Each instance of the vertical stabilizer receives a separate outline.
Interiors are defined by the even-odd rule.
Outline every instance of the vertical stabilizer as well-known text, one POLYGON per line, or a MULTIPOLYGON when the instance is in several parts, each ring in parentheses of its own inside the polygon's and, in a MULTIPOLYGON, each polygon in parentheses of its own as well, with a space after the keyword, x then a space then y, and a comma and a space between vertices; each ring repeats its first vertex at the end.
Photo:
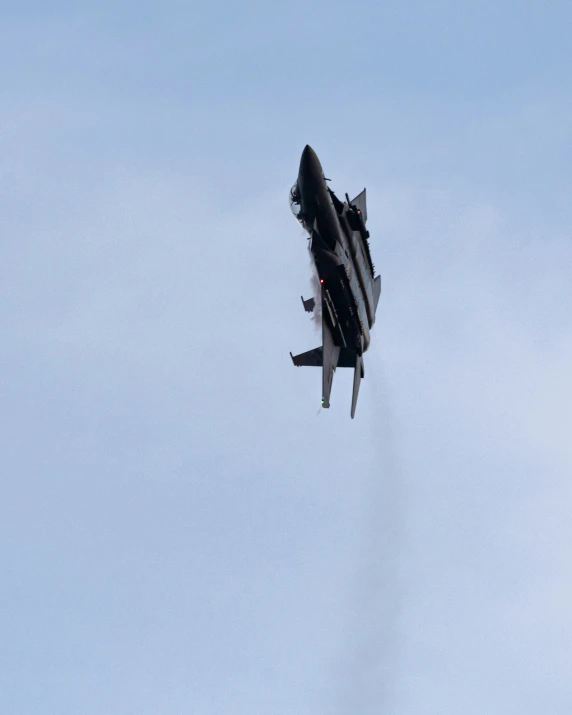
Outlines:
POLYGON ((322 320, 323 342, 323 360, 322 364, 323 370, 322 405, 325 409, 330 407, 330 396, 334 372, 337 366, 340 352, 340 347, 334 344, 333 336, 331 331, 324 316, 322 320))
POLYGON ((366 190, 364 187, 363 191, 350 202, 353 205, 361 212, 363 218, 364 224, 367 222, 367 213, 366 194, 366 190))
POLYGON ((355 366, 352 397, 351 416, 352 420, 354 418, 356 409, 359 390, 363 373, 363 358, 356 353, 356 361, 355 366))
POLYGON ((374 310, 374 313, 377 309, 377 306, 380 298, 381 292, 381 276, 379 275, 375 277, 373 285, 374 310))

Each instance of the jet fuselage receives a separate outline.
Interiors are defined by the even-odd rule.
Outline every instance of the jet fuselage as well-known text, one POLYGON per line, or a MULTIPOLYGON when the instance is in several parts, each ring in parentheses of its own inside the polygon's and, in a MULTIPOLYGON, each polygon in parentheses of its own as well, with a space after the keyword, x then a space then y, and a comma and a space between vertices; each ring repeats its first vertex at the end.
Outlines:
POLYGON ((319 159, 310 146, 306 146, 301 158, 297 182, 297 188, 301 210, 299 219, 310 235, 310 248, 319 278, 324 290, 324 303, 323 318, 328 322, 336 344, 356 350, 361 355, 370 345, 370 331, 375 319, 375 311, 373 285, 374 276, 367 244, 367 233, 361 211, 347 202, 341 202, 328 187, 319 159))
POLYGON ((370 345, 370 331, 373 325, 381 290, 381 277, 375 275, 368 242, 366 193, 365 189, 351 201, 346 193, 346 202, 341 202, 328 187, 320 162, 310 146, 306 146, 302 154, 297 180, 290 193, 291 209, 310 236, 310 249, 320 283, 320 294, 308 300, 302 299, 304 310, 312 313, 317 303, 321 309, 322 344, 316 348, 296 355, 290 353, 293 364, 298 367, 311 366, 322 368, 322 406, 329 409, 333 375, 337 368, 352 368, 354 372, 351 412, 352 419, 355 414, 360 383, 365 374, 363 355, 370 345))

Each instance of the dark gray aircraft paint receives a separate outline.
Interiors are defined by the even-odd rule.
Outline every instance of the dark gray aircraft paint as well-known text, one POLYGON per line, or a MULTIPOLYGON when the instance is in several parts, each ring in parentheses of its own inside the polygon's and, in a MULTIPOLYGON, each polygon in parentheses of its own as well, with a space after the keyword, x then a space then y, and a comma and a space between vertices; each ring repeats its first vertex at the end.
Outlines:
MULTIPOLYGON (((291 355, 295 366, 322 366, 322 405, 327 409, 330 405, 330 396, 334 371, 338 367, 354 368, 354 378, 351 417, 354 418, 360 382, 364 375, 363 354, 370 346, 370 331, 373 326, 381 289, 381 278, 375 274, 368 241, 366 195, 365 189, 351 201, 346 193, 346 202, 341 202, 329 188, 316 153, 308 144, 303 151, 297 180, 290 192, 290 205, 297 219, 309 234, 310 248, 320 282, 322 309, 322 346, 295 356, 291 355)), ((302 299, 304 309, 308 312, 314 311, 315 301, 302 299)))

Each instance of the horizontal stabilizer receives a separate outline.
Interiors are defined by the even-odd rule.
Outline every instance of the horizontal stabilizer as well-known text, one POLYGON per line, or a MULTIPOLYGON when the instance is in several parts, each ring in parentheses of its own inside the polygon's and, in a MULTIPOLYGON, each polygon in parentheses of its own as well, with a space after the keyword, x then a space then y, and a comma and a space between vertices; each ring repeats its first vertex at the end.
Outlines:
POLYGON ((315 299, 313 298, 309 298, 311 299, 304 300, 303 296, 301 296, 301 298, 305 311, 310 313, 314 311, 315 305, 315 299))
POLYGON ((295 356, 290 351, 290 355, 295 366, 322 366, 323 360, 323 348, 322 346, 295 356))
POLYGON ((364 224, 367 222, 367 216, 366 193, 365 187, 364 190, 354 198, 350 203, 355 206, 361 213, 363 218, 364 224))
MULTIPOLYGON (((321 367, 323 364, 323 348, 321 346, 314 349, 295 356, 290 353, 294 366, 316 366, 321 367)), ((356 352, 348 348, 341 347, 338 359, 337 367, 350 368, 355 368, 355 360, 356 352)))

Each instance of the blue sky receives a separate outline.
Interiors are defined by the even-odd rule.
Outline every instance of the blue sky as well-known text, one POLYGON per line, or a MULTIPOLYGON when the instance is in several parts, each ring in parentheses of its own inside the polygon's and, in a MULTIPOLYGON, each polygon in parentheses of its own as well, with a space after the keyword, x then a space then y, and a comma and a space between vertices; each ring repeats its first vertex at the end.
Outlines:
POLYGON ((569 714, 572 697, 571 541, 572 291, 570 284, 571 11, 567 3, 289 3, 164 4, 28 4, 0 11, 0 354, 3 497, 0 508, 0 710, 7 715, 32 713, 249 715, 253 713, 443 715, 569 714), (349 420, 351 375, 336 374, 330 411, 319 411, 319 374, 292 368, 288 353, 310 349, 320 340, 298 297, 311 291, 306 239, 290 215, 287 198, 304 144, 314 146, 336 191, 355 194, 367 185, 373 256, 384 286, 356 420, 349 420))

